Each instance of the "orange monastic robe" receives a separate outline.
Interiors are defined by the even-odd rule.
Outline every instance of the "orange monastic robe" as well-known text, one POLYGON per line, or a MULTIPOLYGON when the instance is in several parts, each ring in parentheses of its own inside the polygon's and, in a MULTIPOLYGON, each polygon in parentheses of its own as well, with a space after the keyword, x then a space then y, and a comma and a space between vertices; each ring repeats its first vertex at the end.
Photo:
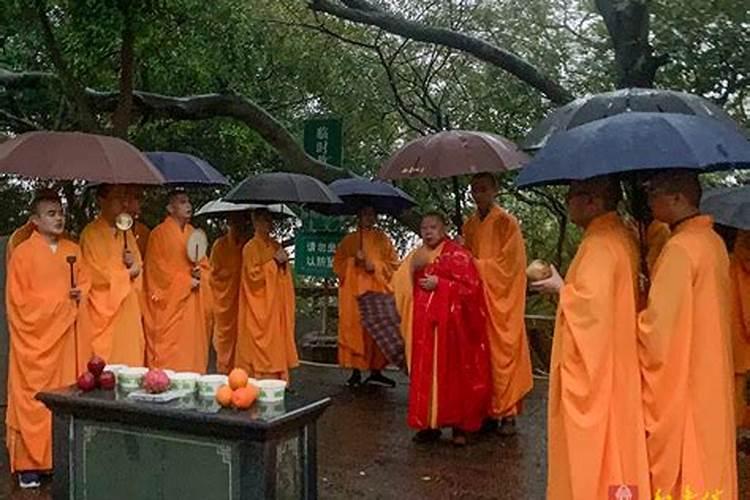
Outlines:
POLYGON ((143 223, 139 221, 135 221, 132 229, 142 260, 145 260, 145 258, 148 240, 151 230, 143 223))
POLYGON ((339 279, 338 304, 339 308, 338 343, 338 354, 339 364, 345 368, 364 370, 382 370, 387 364, 387 360, 373 340, 364 330, 361 324, 357 296, 369 291, 378 292, 388 292, 388 284, 398 264, 398 256, 388 236, 380 230, 358 230, 342 238, 334 256, 333 269, 339 279), (355 258, 360 248, 373 265, 375 271, 371 273, 356 265, 355 258))
POLYGON ((641 498, 649 498, 649 481, 638 361, 636 315, 638 252, 632 235, 616 213, 610 212, 593 220, 586 229, 581 243, 568 271, 560 296, 552 348, 548 410, 548 475, 547 498, 551 500, 608 499, 610 487, 636 486, 641 498))
POLYGON ((242 269, 242 257, 243 241, 238 241, 232 229, 228 233, 215 241, 211 252, 210 259, 212 271, 210 284, 213 297, 214 324, 213 333, 213 345, 217 355, 217 372, 222 373, 228 373, 235 365, 234 359, 238 328, 239 298, 240 281, 242 269))
POLYGON ((35 226, 30 220, 23 225, 14 230, 9 237, 6 246, 5 260, 7 268, 12 253, 20 244, 28 239, 35 230, 35 226))
POLYGON ((259 378, 278 378, 287 379, 289 369, 298 366, 298 357, 295 342, 295 294, 290 263, 280 267, 272 257, 281 248, 280 244, 269 237, 255 236, 244 246, 240 292, 239 319, 239 329, 235 355, 235 363, 237 367, 242 367, 259 378))
MULTIPOLYGON (((112 364, 125 364, 131 366, 142 366, 145 360, 145 344, 139 299, 142 282, 142 274, 132 281, 122 259, 124 248, 123 233, 112 227, 100 216, 85 227, 81 234, 80 245, 87 267, 91 273, 92 286, 87 303, 93 352, 112 364)), ((141 267, 141 258, 137 249, 135 237, 127 231, 127 241, 137 265, 141 267)))
POLYGON ((83 293, 81 301, 85 301, 90 284, 78 245, 68 240, 60 239, 54 253, 46 239, 36 231, 31 236, 16 248, 10 261, 7 280, 6 302, 10 333, 9 368, 8 372, 7 442, 11 472, 33 470, 50 470, 52 466, 52 445, 51 414, 42 403, 34 399, 35 394, 40 391, 58 388, 75 383, 77 371, 82 371, 90 355, 90 340, 85 330, 76 323, 86 310, 68 296, 71 288, 69 264, 66 260, 68 256, 76 256, 74 267, 76 283, 83 293))
POLYGON ((520 413, 522 398, 533 388, 533 381, 529 349, 525 326, 526 276, 526 256, 523 238, 517 220, 495 204, 483 220, 478 214, 472 215, 464 224, 462 232, 466 246, 472 254, 483 282, 488 314, 487 332, 490 346, 493 390, 490 412, 493 417, 506 417, 520 413))
POLYGON ((745 398, 748 372, 750 372, 750 231, 739 230, 735 242, 730 267, 730 274, 732 294, 732 317, 733 349, 735 380, 735 414, 737 426, 750 427, 750 408, 745 398))
POLYGON ((207 258, 201 262, 201 286, 196 289, 191 289, 191 271, 194 265, 187 257, 187 241, 194 228, 188 223, 183 229, 173 217, 167 216, 165 220, 152 231, 149 238, 145 262, 144 283, 145 290, 142 310, 146 340, 146 358, 149 367, 205 373, 208 363, 209 333, 206 312, 206 295, 201 289, 209 286, 210 274, 207 258))
POLYGON ((653 494, 671 495, 675 498, 686 498, 692 493, 699 498, 720 490, 722 499, 737 499, 733 379, 729 261, 724 243, 712 229, 712 219, 707 216, 697 216, 678 224, 656 263, 646 308, 638 317, 640 358, 643 387, 644 413, 653 494))
POLYGON ((646 259, 650 275, 653 274, 654 268, 660 254, 664 246, 670 237, 671 233, 669 225, 660 221, 654 220, 648 226, 646 235, 647 247, 647 254, 646 259))

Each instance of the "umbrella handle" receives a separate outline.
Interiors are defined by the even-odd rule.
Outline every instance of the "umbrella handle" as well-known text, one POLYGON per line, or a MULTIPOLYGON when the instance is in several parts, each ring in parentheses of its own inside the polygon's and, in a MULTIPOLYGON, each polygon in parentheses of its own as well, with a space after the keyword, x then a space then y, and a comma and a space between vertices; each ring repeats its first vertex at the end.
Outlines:
POLYGON ((462 219, 462 205, 461 198, 460 185, 457 176, 452 177, 452 182, 455 200, 455 212, 453 220, 455 225, 457 229, 457 233, 460 235, 462 231, 463 220, 462 219))
POLYGON ((123 237, 124 241, 124 251, 128 252, 127 234, 127 230, 122 232, 123 237))

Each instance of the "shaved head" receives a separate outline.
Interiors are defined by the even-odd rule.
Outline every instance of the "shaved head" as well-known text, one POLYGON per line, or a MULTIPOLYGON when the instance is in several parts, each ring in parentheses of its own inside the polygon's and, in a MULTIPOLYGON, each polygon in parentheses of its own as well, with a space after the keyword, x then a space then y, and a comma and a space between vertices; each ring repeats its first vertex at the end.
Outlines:
POLYGON ((601 176, 581 181, 573 181, 570 185, 566 196, 568 213, 571 221, 581 227, 585 227, 596 218, 608 212, 615 211, 622 197, 621 187, 618 178, 611 176, 601 176))
POLYGON ((684 196, 689 203, 695 207, 699 207, 702 194, 702 189, 696 172, 688 170, 667 170, 669 171, 660 172, 650 177, 646 183, 646 187, 647 191, 659 191, 671 194, 680 194, 684 196))

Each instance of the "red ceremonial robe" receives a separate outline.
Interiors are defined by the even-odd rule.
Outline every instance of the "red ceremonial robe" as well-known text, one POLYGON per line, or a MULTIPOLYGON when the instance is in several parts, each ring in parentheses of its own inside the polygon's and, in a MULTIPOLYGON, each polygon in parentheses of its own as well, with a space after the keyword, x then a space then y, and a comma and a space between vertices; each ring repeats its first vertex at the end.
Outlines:
POLYGON ((477 431, 487 414, 491 395, 490 358, 486 329, 486 311, 481 280, 471 255, 465 248, 450 240, 445 240, 440 254, 431 264, 413 273, 414 293, 410 383, 408 410, 408 425, 416 429, 456 427, 465 431, 477 431), (438 284, 434 291, 426 291, 416 283, 427 274, 438 276, 438 284))

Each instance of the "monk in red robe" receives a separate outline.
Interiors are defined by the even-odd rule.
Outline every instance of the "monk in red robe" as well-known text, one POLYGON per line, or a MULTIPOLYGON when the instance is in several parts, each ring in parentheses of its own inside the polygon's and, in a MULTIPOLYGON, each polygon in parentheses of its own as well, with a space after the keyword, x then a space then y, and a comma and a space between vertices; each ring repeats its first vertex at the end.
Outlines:
POLYGON ((650 488, 641 394, 636 322, 637 277, 639 270, 639 256, 635 237, 615 211, 622 194, 616 179, 604 177, 571 184, 566 198, 570 221, 584 229, 583 239, 563 281, 554 269, 552 278, 531 283, 530 289, 542 292, 560 294, 551 355, 548 412, 548 468, 547 499, 552 500, 604 499, 614 498, 612 491, 621 491, 623 498, 649 498, 650 488))
POLYGON ((704 498, 710 495, 730 500, 738 498, 735 440, 734 400, 729 260, 724 243, 714 231, 712 218, 698 213, 701 190, 696 174, 686 171, 668 171, 653 176, 647 183, 648 202, 655 218, 670 225, 672 235, 665 245, 655 265, 646 309, 638 315, 639 350, 643 388, 644 413, 653 497, 704 498))
POLYGON ((431 442, 440 437, 442 427, 452 427, 454 444, 461 446, 466 444, 466 432, 477 431, 487 415, 491 392, 489 348, 486 331, 486 311, 481 280, 471 255, 465 248, 446 237, 445 219, 440 214, 430 213, 423 217, 420 229, 423 244, 408 256, 393 283, 398 303, 405 289, 411 288, 411 315, 402 315, 402 319, 412 323, 406 340, 410 371, 410 384, 408 410, 408 426, 418 430, 415 442, 431 442))
POLYGON ((6 439, 12 474, 18 472, 21 488, 31 488, 40 486, 40 473, 52 470, 52 415, 42 403, 33 398, 38 392, 58 388, 75 383, 78 371, 82 370, 90 355, 90 340, 86 332, 79 329, 78 321, 85 308, 78 305, 86 300, 90 284, 78 245, 62 237, 65 221, 62 205, 54 192, 44 192, 33 201, 31 221, 36 230, 13 251, 8 268, 6 296, 7 313, 10 329, 10 342, 8 376, 8 404, 6 416, 6 439))

